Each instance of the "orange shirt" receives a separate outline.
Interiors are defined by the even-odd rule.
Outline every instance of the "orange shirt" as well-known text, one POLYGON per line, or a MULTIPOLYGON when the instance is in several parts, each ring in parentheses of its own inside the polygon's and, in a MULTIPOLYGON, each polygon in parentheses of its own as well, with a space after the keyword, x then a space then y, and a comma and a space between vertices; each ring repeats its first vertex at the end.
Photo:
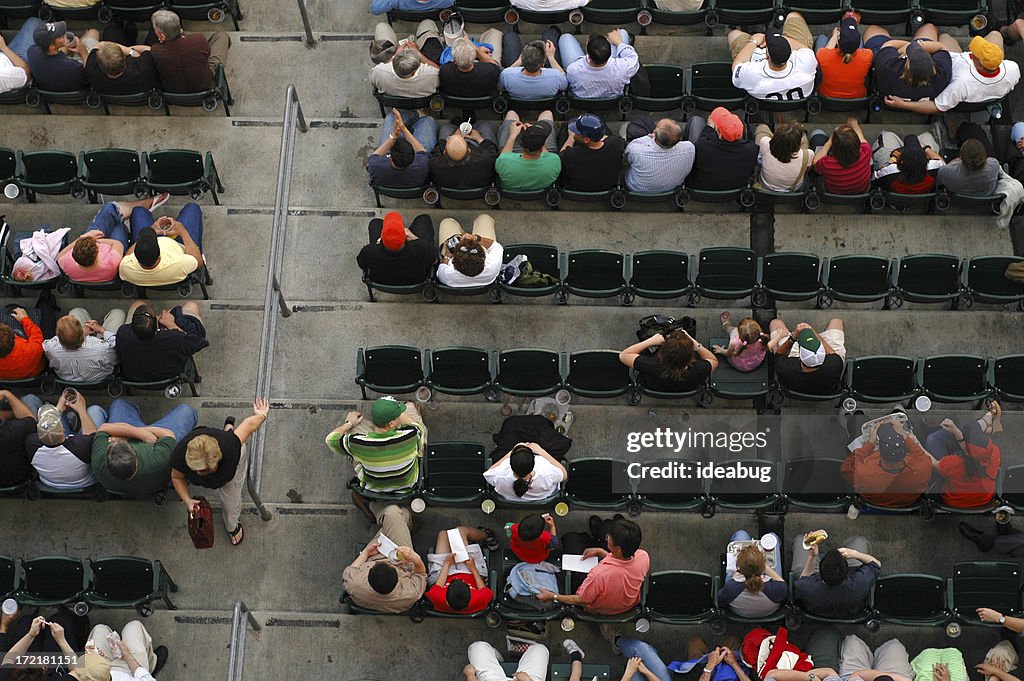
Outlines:
POLYGON ((0 359, 0 379, 16 380, 34 377, 39 375, 45 370, 46 366, 43 350, 43 334, 37 325, 26 316, 21 321, 22 327, 29 340, 15 335, 13 350, 6 356, 0 359))
POLYGON ((952 455, 944 456, 939 461, 939 472, 945 479, 942 492, 942 502, 952 507, 968 509, 988 505, 992 500, 996 490, 996 483, 1001 461, 1001 451, 989 438, 987 447, 980 447, 967 442, 968 455, 975 459, 984 468, 983 477, 968 478, 965 464, 962 456, 952 455))
POLYGON ((903 463, 904 467, 895 473, 883 470, 880 464, 880 453, 873 443, 868 442, 856 449, 846 458, 841 467, 841 473, 857 494, 870 504, 877 506, 892 508, 899 508, 913 505, 928 488, 933 468, 932 460, 917 441, 911 438, 906 438, 907 452, 903 463))
POLYGON ((853 55, 849 63, 842 62, 844 55, 836 48, 821 48, 815 53, 822 73, 822 78, 817 90, 819 94, 826 97, 846 99, 867 97, 867 90, 865 80, 872 64, 873 53, 870 49, 860 48, 853 55))
POLYGON ((606 614, 617 614, 622 613, 639 604, 644 580, 650 568, 650 557, 644 549, 638 549, 632 558, 623 560, 609 555, 600 561, 598 565, 592 569, 585 580, 577 590, 576 595, 589 602, 586 608, 587 613, 606 614))

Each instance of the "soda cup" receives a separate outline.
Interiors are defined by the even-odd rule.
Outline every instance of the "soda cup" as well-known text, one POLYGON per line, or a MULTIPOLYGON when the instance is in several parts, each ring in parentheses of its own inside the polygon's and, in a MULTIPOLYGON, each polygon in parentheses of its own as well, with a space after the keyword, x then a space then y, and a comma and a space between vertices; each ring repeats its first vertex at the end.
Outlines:
POLYGON ((426 502, 421 498, 417 497, 412 500, 410 504, 411 510, 415 513, 421 513, 425 510, 426 502))
POLYGON ((504 530, 507 538, 512 538, 512 529, 515 523, 509 522, 504 525, 504 530))
POLYGON ((645 618, 638 618, 635 623, 635 628, 638 633, 645 633, 649 630, 651 625, 650 621, 645 618))
POLYGON ((6 616, 13 616, 19 611, 19 603, 14 598, 6 598, 2 604, 2 613, 6 616))
POLYGON ((464 136, 468 136, 472 133, 473 129, 472 124, 467 121, 460 124, 459 129, 464 136))
POLYGON ((569 511, 569 507, 567 503, 563 502, 558 502, 554 508, 555 514, 560 517, 563 517, 567 515, 569 511))
POLYGON ((574 630, 575 626, 574 620, 570 617, 566 617, 561 620, 560 626, 562 630, 568 633, 574 630))
POLYGON ((481 504, 481 509, 485 514, 489 514, 493 513, 496 507, 495 502, 490 499, 485 499, 481 504))

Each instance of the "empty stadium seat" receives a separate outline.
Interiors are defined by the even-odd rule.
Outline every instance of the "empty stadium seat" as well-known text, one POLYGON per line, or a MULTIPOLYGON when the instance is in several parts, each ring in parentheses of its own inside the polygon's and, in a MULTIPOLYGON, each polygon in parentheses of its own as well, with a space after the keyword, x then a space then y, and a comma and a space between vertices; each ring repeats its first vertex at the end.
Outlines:
POLYGON ((367 390, 385 394, 402 394, 415 392, 424 382, 422 353, 418 348, 406 346, 391 345, 357 349, 356 383, 360 386, 364 400, 368 399, 367 390))

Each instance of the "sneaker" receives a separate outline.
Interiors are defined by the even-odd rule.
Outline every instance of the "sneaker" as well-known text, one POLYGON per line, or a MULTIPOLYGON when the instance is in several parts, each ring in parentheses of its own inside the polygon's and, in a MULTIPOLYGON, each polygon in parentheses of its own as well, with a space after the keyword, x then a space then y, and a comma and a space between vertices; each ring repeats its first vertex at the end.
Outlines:
POLYGON ((585 659, 585 653, 576 642, 572 639, 566 638, 562 643, 563 648, 571 655, 575 653, 579 653, 581 659, 585 659))
POLYGON ((489 528, 479 527, 479 529, 485 533, 485 539, 482 543, 482 547, 490 551, 496 551, 500 546, 497 537, 494 531, 489 528))
POLYGON ((161 669, 165 666, 169 656, 169 649, 165 646, 162 645, 157 647, 153 651, 154 655, 156 658, 156 662, 152 671, 152 675, 156 676, 161 669))
POLYGON ((600 632, 602 637, 609 642, 615 654, 620 655, 621 652, 616 643, 618 636, 617 630, 609 623, 602 623, 600 626, 600 632))

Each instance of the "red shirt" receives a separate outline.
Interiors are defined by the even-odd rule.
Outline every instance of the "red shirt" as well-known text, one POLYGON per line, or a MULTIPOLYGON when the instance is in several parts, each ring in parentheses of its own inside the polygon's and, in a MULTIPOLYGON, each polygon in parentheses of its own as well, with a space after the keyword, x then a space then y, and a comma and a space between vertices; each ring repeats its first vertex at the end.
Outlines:
POLYGON ((861 48, 855 51, 850 62, 844 63, 844 55, 836 48, 822 48, 815 53, 823 76, 818 87, 818 93, 826 97, 846 99, 863 98, 867 96, 865 81, 873 60, 873 52, 869 49, 861 48))
POLYGON ((466 614, 480 612, 486 609, 493 599, 494 595, 492 590, 488 587, 476 588, 474 575, 466 573, 459 573, 449 576, 444 586, 435 583, 425 594, 435 610, 439 612, 466 614), (470 600, 466 610, 456 611, 449 607, 446 598, 447 588, 454 581, 461 581, 467 583, 470 588, 470 600))
POLYGON ((814 164, 814 171, 823 177, 826 192, 836 194, 858 194, 868 192, 870 187, 871 171, 871 146, 866 142, 862 142, 860 146, 860 155, 857 161, 850 167, 843 167, 832 155, 827 155, 814 164))
POLYGON ((896 193, 903 194, 925 194, 934 191, 935 183, 935 177, 928 174, 919 182, 910 184, 899 180, 899 175, 897 174, 889 185, 889 190, 896 193))
POLYGON ((643 582, 650 568, 650 558, 646 551, 638 549, 631 559, 620 560, 610 555, 601 560, 597 566, 590 571, 585 580, 577 590, 575 594, 590 604, 585 607, 587 612, 599 614, 617 614, 622 613, 639 604, 643 582))
POLYGON ((984 469, 983 477, 967 478, 965 462, 962 457, 955 455, 945 456, 938 461, 939 472, 945 479, 942 494, 943 503, 953 507, 967 509, 986 505, 992 501, 995 491, 995 481, 1001 464, 1001 454, 999 448, 989 439, 987 447, 981 447, 967 443, 968 455, 977 460, 984 469))
POLYGON ((921 445, 911 438, 906 438, 907 451, 901 471, 893 472, 882 469, 879 450, 870 441, 853 451, 844 461, 841 467, 841 473, 857 494, 870 504, 882 507, 899 508, 913 505, 927 489, 932 475, 932 461, 921 445))
POLYGON ((521 561, 534 564, 539 563, 547 559, 550 553, 550 547, 552 536, 546 529, 542 533, 537 539, 528 542, 519 539, 518 522, 511 527, 510 547, 513 552, 521 561))
POLYGON ((28 340, 15 335, 13 350, 4 357, 0 358, 0 379, 15 380, 30 378, 37 376, 45 370, 46 364, 43 352, 43 335, 39 327, 26 316, 20 321, 28 340))

